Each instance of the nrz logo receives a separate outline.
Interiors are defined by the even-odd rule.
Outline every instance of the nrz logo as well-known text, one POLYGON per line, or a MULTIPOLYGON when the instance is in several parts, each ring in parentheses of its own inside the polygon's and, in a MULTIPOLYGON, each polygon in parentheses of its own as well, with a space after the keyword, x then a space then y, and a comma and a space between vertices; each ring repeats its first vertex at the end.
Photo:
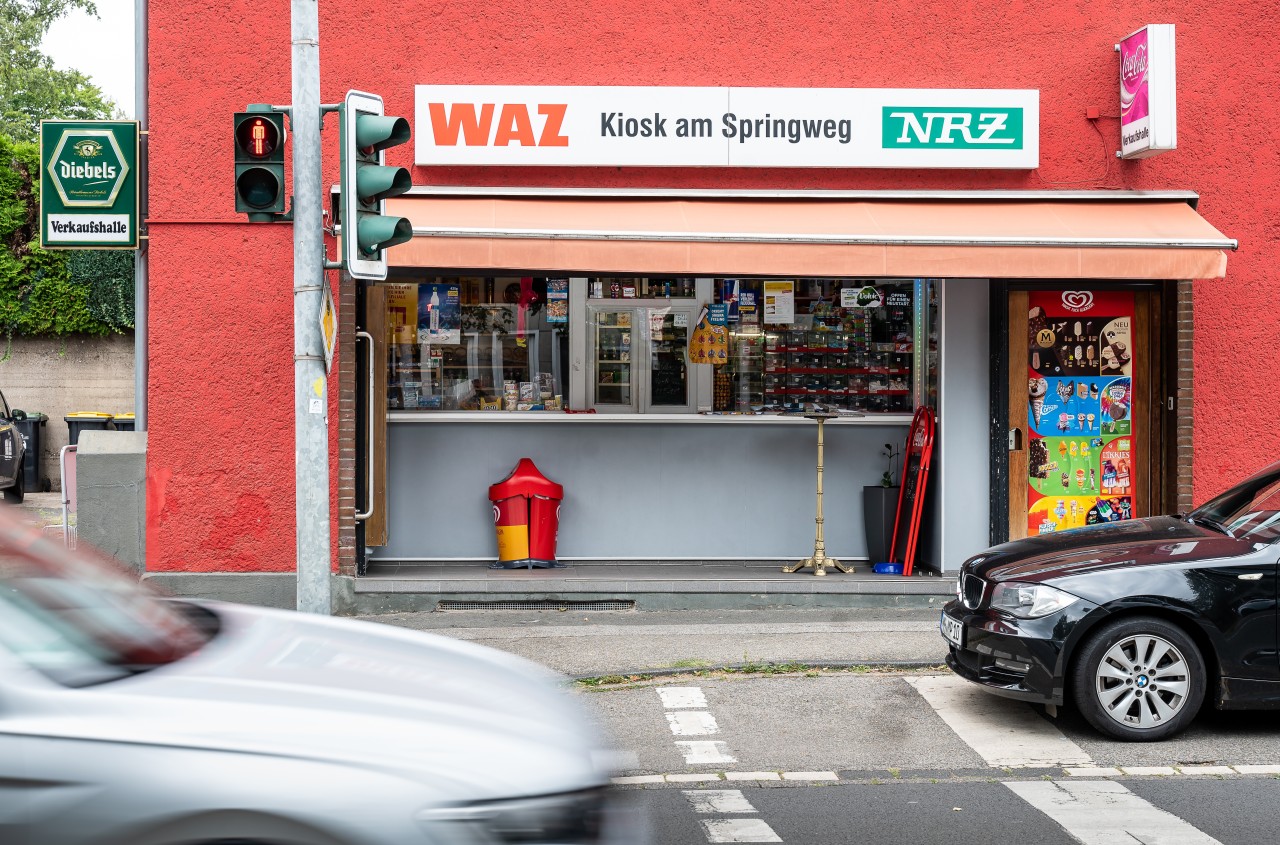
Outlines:
POLYGON ((999 149, 1023 149, 1023 108, 971 108, 889 107, 882 107, 882 148, 999 149))

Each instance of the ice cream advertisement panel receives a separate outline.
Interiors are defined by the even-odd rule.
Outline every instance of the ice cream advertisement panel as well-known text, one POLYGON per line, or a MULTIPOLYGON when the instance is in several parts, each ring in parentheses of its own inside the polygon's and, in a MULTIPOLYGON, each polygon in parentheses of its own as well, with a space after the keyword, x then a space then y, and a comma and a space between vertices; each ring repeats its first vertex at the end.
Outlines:
POLYGON ((1132 517, 1134 462, 1131 446, 1133 381, 1132 322, 1134 294, 1120 291, 1058 290, 1031 292, 1028 297, 1028 355, 1027 386, 1029 450, 1028 473, 1028 532, 1033 535, 1132 517))

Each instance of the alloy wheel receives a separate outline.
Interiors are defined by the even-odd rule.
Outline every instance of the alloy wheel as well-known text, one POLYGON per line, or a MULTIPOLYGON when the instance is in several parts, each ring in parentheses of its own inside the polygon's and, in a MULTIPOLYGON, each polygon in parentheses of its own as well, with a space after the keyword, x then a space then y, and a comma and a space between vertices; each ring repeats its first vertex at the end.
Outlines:
POLYGON ((1171 721, 1185 706, 1191 683, 1190 670, 1183 654, 1173 643, 1159 636, 1147 634, 1138 634, 1123 638, 1106 651, 1095 672, 1095 694, 1102 709, 1109 717, 1125 727, 1143 729, 1155 728, 1171 721))

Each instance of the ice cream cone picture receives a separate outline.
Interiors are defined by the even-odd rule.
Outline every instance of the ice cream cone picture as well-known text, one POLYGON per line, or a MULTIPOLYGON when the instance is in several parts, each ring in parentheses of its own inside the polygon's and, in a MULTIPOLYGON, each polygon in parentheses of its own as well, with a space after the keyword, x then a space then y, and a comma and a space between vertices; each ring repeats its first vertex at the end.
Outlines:
POLYGON ((1057 392, 1064 406, 1072 397, 1074 393, 1074 382, 1062 382, 1060 381, 1057 386, 1057 392))
POLYGON ((1077 422, 1079 427, 1082 428, 1084 427, 1086 416, 1084 413, 1079 413, 1077 416, 1077 422))
POLYGON ((1029 380, 1029 395, 1031 402, 1031 409, 1034 419, 1034 425, 1039 426, 1043 412, 1044 398, 1048 391, 1047 379, 1040 377, 1029 380))
POLYGON ((1093 413, 1088 413, 1087 418, 1088 424, 1090 429, 1092 429, 1096 418, 1093 413))

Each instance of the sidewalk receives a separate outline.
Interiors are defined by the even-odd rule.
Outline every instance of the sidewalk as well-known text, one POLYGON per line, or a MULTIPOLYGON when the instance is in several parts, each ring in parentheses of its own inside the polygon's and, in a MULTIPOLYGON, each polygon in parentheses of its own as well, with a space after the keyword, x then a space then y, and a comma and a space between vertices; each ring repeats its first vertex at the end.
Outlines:
POLYGON ((938 631, 938 609, 698 610, 655 612, 617 611, 579 612, 533 611, 448 611, 360 616, 366 621, 395 625, 466 640, 520 655, 569 676, 621 675, 665 669, 683 670, 744 665, 797 663, 817 665, 902 664, 941 665, 947 649, 938 631))

